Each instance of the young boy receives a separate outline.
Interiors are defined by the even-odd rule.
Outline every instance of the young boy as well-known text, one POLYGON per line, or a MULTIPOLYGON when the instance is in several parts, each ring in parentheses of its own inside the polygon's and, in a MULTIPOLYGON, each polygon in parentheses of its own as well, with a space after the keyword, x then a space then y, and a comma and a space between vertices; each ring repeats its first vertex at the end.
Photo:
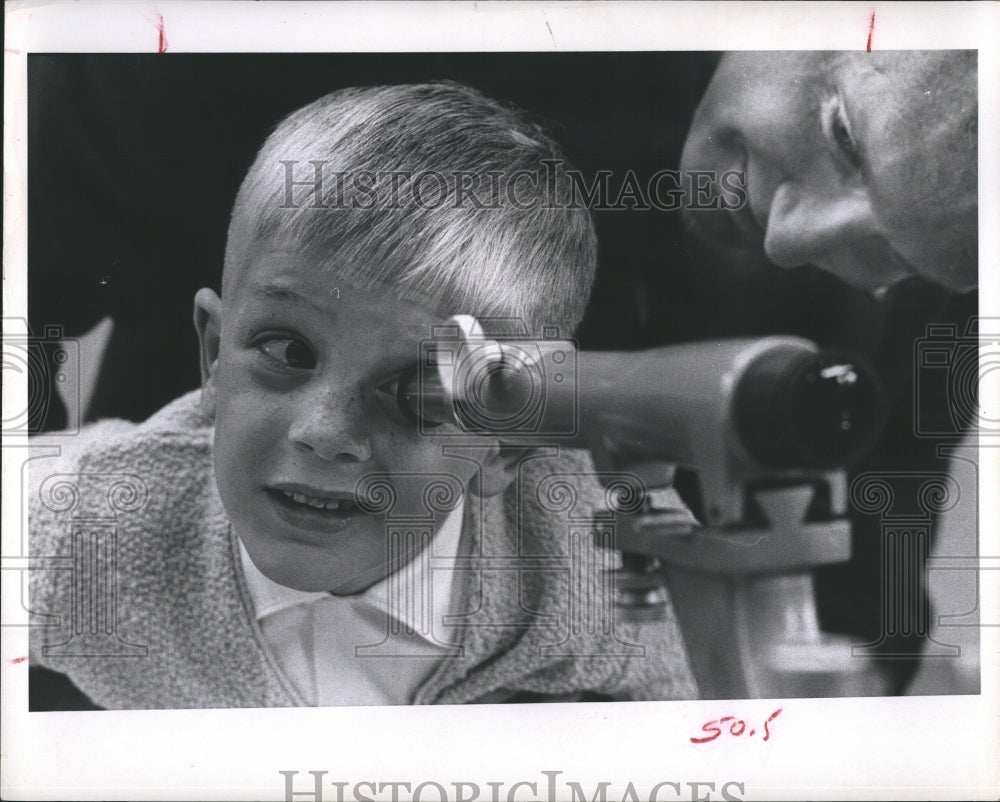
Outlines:
POLYGON ((542 131, 475 91, 452 83, 341 90, 290 115, 266 141, 237 195, 228 235, 221 296, 206 288, 195 297, 195 322, 201 342, 202 392, 185 395, 139 426, 113 420, 89 427, 59 459, 33 465, 30 520, 32 553, 41 567, 31 573, 31 610, 48 624, 32 630, 32 661, 66 673, 98 705, 111 708, 158 708, 487 702, 593 698, 691 698, 695 693, 679 632, 668 608, 665 622, 627 626, 594 613, 608 599, 596 592, 612 564, 579 523, 603 498, 588 456, 551 447, 514 451, 490 437, 463 435, 446 424, 431 432, 404 415, 396 398, 398 378, 419 359, 420 344, 453 314, 518 320, 532 337, 553 326, 569 334, 582 316, 596 266, 596 242, 588 211, 558 202, 569 195, 566 159, 542 131), (568 482, 577 501, 570 512, 540 491, 546 479, 568 482))

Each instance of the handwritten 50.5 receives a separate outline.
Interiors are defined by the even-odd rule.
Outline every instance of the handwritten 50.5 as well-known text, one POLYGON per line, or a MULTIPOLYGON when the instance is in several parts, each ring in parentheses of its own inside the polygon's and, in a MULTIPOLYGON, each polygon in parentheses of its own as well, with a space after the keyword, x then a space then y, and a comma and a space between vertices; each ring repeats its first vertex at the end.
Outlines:
MULTIPOLYGON (((733 736, 745 736, 754 737, 759 730, 752 727, 748 729, 747 723, 742 719, 737 719, 733 716, 727 716, 707 722, 701 728, 704 733, 712 733, 705 737, 691 737, 690 741, 697 744, 710 742, 721 736, 724 730, 728 729, 729 734, 733 736)), ((771 733, 769 726, 778 716, 784 708, 777 708, 766 720, 762 725, 763 741, 769 740, 771 733)))

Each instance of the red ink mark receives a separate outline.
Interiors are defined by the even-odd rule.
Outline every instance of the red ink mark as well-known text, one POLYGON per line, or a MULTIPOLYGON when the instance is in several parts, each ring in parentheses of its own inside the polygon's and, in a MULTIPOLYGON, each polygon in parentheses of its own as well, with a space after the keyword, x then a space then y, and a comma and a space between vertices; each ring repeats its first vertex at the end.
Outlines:
POLYGON ((161 55, 166 52, 168 47, 168 43, 165 34, 165 25, 163 15, 159 14, 157 22, 157 28, 159 36, 158 45, 158 51, 161 55))
MULTIPOLYGON (((722 735, 722 725, 726 722, 733 722, 729 727, 729 734, 737 738, 746 732, 750 736, 755 735, 756 729, 746 730, 747 725, 745 721, 734 716, 726 716, 721 718, 707 722, 701 728, 702 732, 711 733, 706 737, 690 737, 690 742, 698 744, 711 742, 722 735)), ((766 720, 763 727, 765 734, 763 740, 769 740, 770 736, 768 725, 783 711, 780 707, 766 720)))
POLYGON ((4 49, 4 53, 9 54, 13 54, 17 55, 21 54, 21 51, 17 49, 5 47, 4 49))
POLYGON ((28 656, 22 656, 20 657, 14 658, 9 661, 12 664, 18 664, 28 660, 28 656))
POLYGON ((875 23, 875 11, 872 11, 870 18, 869 30, 867 39, 866 52, 871 52, 872 46, 872 39, 875 23))
POLYGON ((714 734, 704 738, 691 738, 691 743, 707 743, 714 740, 719 737, 722 733, 721 729, 717 725, 729 720, 733 720, 734 716, 728 716, 720 719, 708 722, 702 726, 702 732, 712 732, 714 729, 714 734))
POLYGON ((768 718, 764 725, 765 736, 764 736, 763 740, 768 740, 770 736, 770 732, 767 725, 771 722, 782 712, 783 708, 779 708, 768 718))

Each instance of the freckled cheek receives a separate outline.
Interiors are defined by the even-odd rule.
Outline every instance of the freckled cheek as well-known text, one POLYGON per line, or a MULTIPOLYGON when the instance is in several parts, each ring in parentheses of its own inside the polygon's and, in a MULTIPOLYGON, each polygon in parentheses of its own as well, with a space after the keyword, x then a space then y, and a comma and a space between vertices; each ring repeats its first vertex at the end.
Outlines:
POLYGON ((431 474, 456 476, 465 487, 475 470, 473 463, 444 456, 442 452, 448 441, 447 437, 441 437, 421 435, 415 432, 391 432, 385 431, 373 436, 373 457, 384 470, 392 473, 431 474))
POLYGON ((372 459, 382 468, 390 472, 417 472, 431 463, 426 455, 434 453, 427 443, 415 433, 398 431, 395 427, 380 424, 372 427, 371 434, 371 447, 372 459))
POLYGON ((286 415, 277 400, 250 392, 232 392, 219 397, 216 415, 215 436, 215 448, 220 455, 224 456, 232 463, 244 466, 242 470, 248 471, 266 464, 268 456, 272 454, 285 439, 287 428, 286 415))

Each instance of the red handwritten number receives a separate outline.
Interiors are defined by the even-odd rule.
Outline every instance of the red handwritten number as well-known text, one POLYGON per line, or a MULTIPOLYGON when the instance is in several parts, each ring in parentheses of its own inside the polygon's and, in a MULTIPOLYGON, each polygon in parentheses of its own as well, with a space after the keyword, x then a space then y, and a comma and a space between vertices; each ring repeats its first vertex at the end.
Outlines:
MULTIPOLYGON (((736 720, 734 716, 726 716, 719 719, 706 722, 702 727, 702 732, 711 733, 706 737, 690 737, 690 742, 698 744, 711 742, 722 735, 722 724, 733 721, 728 730, 732 736, 742 736, 746 731, 747 724, 743 719, 736 720)), ((767 741, 770 737, 770 731, 768 726, 782 712, 783 708, 779 708, 771 714, 769 718, 764 722, 763 729, 765 734, 763 740, 767 741)), ((751 729, 748 735, 753 736, 757 730, 751 729)))
POLYGON ((770 716, 765 722, 764 727, 765 734, 763 740, 769 740, 770 734, 768 724, 774 720, 782 712, 783 708, 779 708, 773 713, 770 716))
POLYGON ((714 729, 714 734, 705 738, 691 738, 691 743, 707 743, 719 737, 722 733, 721 729, 717 725, 727 721, 733 720, 734 716, 729 716, 716 720, 710 721, 703 725, 702 732, 712 732, 714 729))

